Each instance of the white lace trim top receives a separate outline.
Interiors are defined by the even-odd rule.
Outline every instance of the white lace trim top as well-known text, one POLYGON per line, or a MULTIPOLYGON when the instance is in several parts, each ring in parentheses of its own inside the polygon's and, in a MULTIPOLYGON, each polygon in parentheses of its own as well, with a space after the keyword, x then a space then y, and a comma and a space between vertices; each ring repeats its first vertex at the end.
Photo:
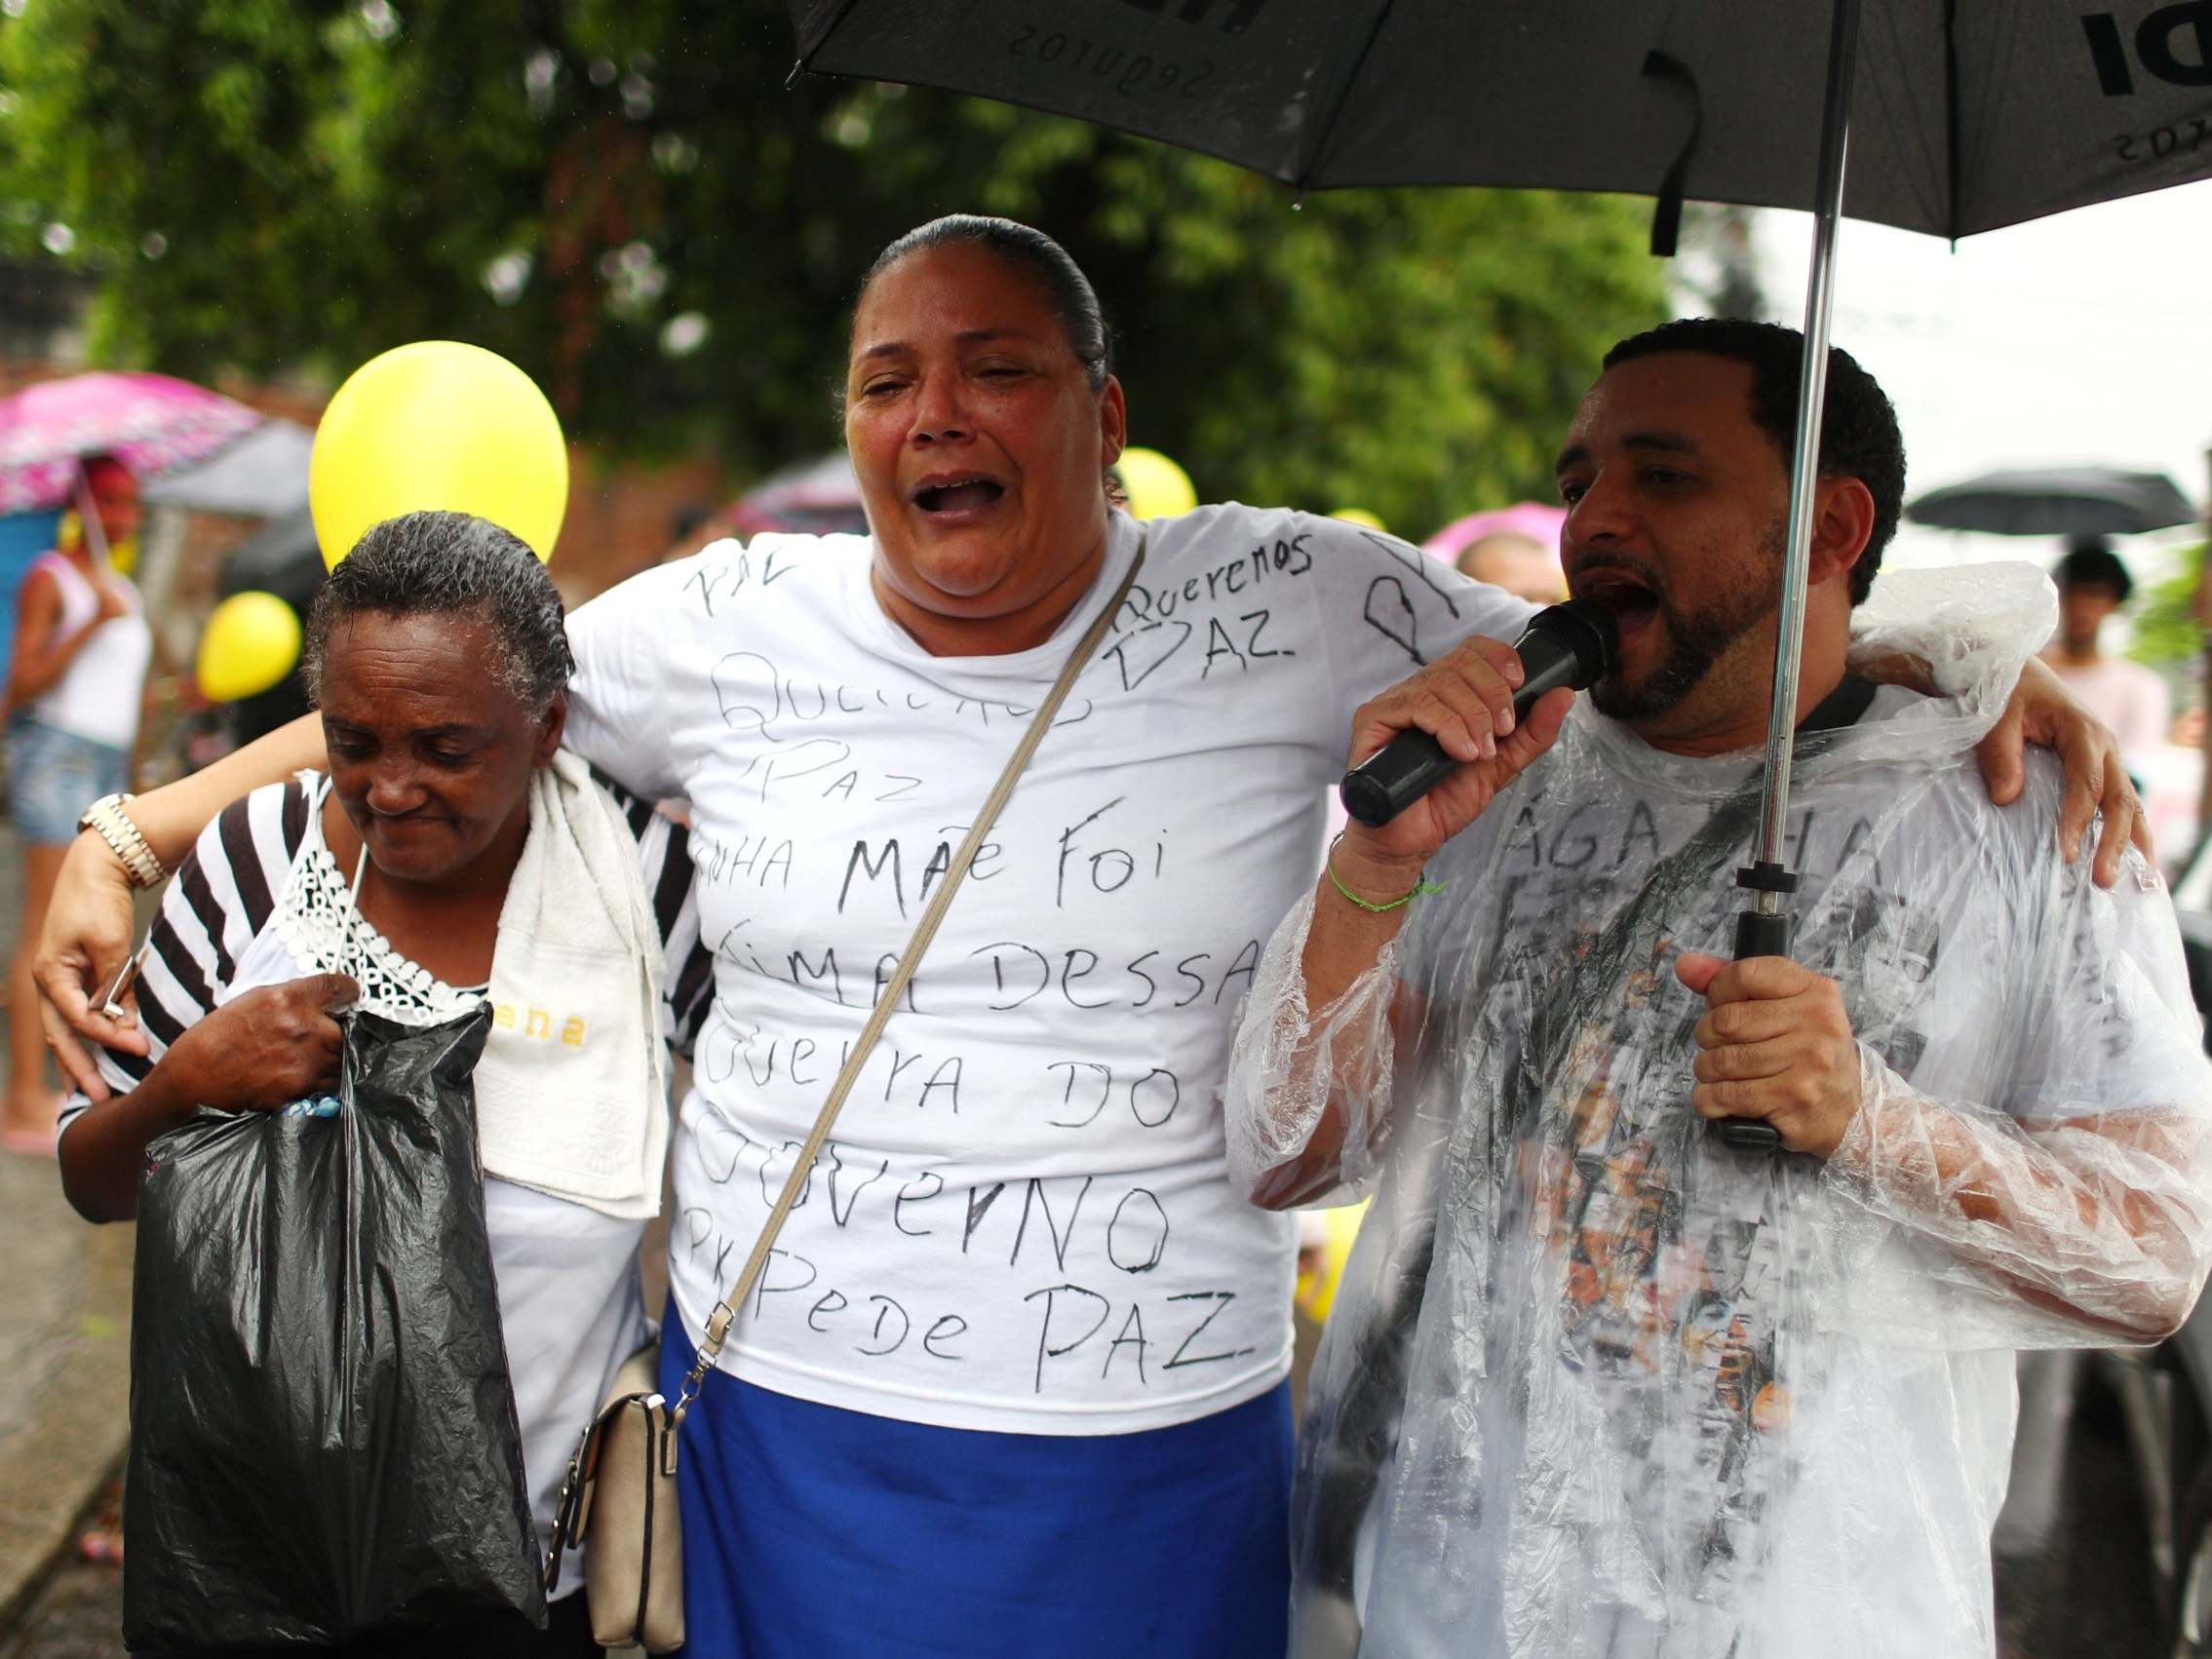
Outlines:
POLYGON ((453 987, 397 950, 357 909, 352 883, 341 871, 325 839, 321 823, 327 785, 311 794, 304 840, 292 877, 280 895, 272 921, 291 955, 316 971, 350 974, 361 986, 360 1008, 408 1025, 430 1025, 462 1017, 484 999, 487 986, 453 987))

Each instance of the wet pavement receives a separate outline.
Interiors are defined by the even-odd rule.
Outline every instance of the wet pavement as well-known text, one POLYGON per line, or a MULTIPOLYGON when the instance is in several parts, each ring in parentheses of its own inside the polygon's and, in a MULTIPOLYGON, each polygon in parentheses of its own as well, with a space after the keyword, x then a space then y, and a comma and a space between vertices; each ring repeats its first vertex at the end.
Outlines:
MULTIPOLYGON (((0 1652, 5 1648, 11 1614, 20 1609, 124 1450, 127 1411, 132 1229, 125 1227, 96 1230, 83 1223, 63 1200, 52 1157, 0 1153, 0 1236, 8 1241, 0 1271, 0 1652)), ((0 964, 14 949, 19 878, 12 835, 0 826, 0 964)), ((19 1652, 62 1651, 44 1642, 19 1652)))
POLYGON ((126 1652, 119 1635, 121 1615, 121 1574, 119 1566, 70 1560, 56 1571, 25 1617, 8 1634, 0 1637, 0 1659, 122 1659, 126 1652))
MULTIPOLYGON (((2022 1519, 2022 1501, 2009 1502, 1999 1527, 1995 1561, 2000 1659, 2146 1659, 2159 1652, 2160 1616, 2147 1521, 2117 1406, 2093 1378, 2080 1388, 2071 1419, 2055 1442, 2047 1523, 2022 1519)), ((2019 1501, 2035 1482, 2035 1472, 2016 1454, 2013 1495, 2019 1501)))

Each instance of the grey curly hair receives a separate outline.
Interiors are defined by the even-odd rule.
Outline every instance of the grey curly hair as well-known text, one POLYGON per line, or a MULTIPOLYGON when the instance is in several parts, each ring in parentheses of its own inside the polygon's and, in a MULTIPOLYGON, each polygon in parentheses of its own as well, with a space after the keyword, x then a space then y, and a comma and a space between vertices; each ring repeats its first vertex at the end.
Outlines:
POLYGON ((309 694, 320 703, 327 644, 336 624, 371 611, 393 616, 470 614, 489 624, 495 656, 488 666, 497 682, 534 711, 543 711, 575 671, 564 629, 563 600, 540 560, 521 539, 487 521, 461 513, 425 511, 382 521, 368 530, 327 580, 310 609, 302 647, 302 671, 309 694))

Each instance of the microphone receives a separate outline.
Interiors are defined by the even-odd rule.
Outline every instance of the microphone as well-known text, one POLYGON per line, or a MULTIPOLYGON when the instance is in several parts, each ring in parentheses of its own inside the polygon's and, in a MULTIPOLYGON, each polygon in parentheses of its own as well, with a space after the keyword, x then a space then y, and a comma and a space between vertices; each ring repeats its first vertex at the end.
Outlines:
MULTIPOLYGON (((1526 677, 1511 703, 1518 722, 1544 693, 1563 685, 1581 691, 1605 674, 1618 648, 1618 628, 1610 611, 1590 600, 1570 600, 1537 613, 1514 647, 1525 665, 1526 677)), ((1341 801, 1351 817, 1370 828, 1385 825, 1448 776, 1458 764, 1428 732, 1411 728, 1399 734, 1375 754, 1346 773, 1339 789, 1341 801)))

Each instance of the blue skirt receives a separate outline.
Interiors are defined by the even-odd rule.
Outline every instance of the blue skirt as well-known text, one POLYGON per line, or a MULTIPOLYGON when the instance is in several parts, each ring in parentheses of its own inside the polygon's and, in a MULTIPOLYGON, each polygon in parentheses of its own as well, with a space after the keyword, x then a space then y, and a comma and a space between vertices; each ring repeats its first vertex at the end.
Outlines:
MULTIPOLYGON (((1288 1499, 1293 1439, 1287 1383, 1252 1402, 1184 1425, 1130 1435, 1090 1437, 1004 1434, 931 1427, 800 1401, 714 1372, 682 1425, 679 1481, 684 1538, 685 1653, 711 1659, 1026 1659, 1048 1654, 1154 1659, 1280 1659, 1287 1647, 1288 1499)), ((672 1303, 663 1336, 661 1389, 674 1400, 694 1354, 672 1303)))

